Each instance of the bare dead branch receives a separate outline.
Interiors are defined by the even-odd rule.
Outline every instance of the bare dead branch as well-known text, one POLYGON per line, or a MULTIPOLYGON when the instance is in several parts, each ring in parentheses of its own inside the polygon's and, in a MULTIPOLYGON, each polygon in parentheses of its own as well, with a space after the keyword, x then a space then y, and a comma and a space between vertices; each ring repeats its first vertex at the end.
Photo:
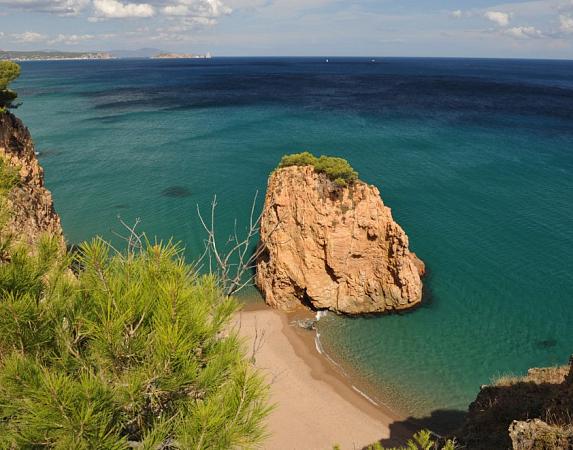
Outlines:
POLYGON ((141 222, 141 218, 136 218, 134 225, 129 225, 118 215, 118 220, 127 231, 127 235, 123 235, 116 232, 112 230, 112 233, 123 240, 127 242, 127 255, 130 256, 135 254, 143 250, 144 244, 143 246, 144 233, 137 232, 136 228, 141 222))
POLYGON ((250 358, 251 363, 254 364, 256 363, 256 354, 260 351, 264 344, 266 332, 265 328, 260 331, 255 317, 255 325, 254 323, 255 334, 252 341, 252 346, 250 358))
POLYGON ((200 221, 207 235, 204 241, 205 250, 198 263, 202 265, 205 260, 209 260, 209 273, 216 274, 226 295, 233 295, 253 283, 253 276, 248 273, 255 268, 256 262, 262 251, 259 247, 249 256, 253 241, 258 236, 262 214, 256 215, 258 190, 252 202, 248 224, 242 237, 238 230, 237 222, 235 219, 233 232, 228 238, 225 244, 221 247, 218 242, 215 230, 215 215, 217 200, 216 195, 211 204, 211 212, 210 223, 207 223, 197 204, 197 212, 200 221))

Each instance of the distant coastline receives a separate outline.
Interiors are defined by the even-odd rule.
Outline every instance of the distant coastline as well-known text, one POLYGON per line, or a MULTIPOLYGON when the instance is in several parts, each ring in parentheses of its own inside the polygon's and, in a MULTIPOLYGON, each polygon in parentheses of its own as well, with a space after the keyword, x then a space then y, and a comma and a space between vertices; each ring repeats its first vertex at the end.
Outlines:
POLYGON ((212 57, 208 51, 206 54, 201 54, 179 53, 162 53, 149 57, 152 59, 211 59, 212 57))
POLYGON ((153 59, 212 59, 210 51, 204 54, 182 53, 165 52, 157 50, 140 53, 136 51, 132 52, 112 51, 78 52, 48 51, 0 51, 0 61, 5 60, 10 60, 19 62, 26 61, 63 61, 86 60, 104 60, 134 58, 153 59))
POLYGON ((0 51, 0 60, 25 61, 37 61, 60 60, 98 60, 115 59, 111 53, 107 52, 70 52, 48 51, 0 51))

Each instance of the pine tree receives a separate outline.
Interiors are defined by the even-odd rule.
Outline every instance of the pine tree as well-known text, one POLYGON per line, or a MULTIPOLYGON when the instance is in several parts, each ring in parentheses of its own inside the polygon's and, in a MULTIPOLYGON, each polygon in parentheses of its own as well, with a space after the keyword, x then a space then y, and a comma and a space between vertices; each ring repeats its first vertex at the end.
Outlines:
POLYGON ((229 324, 239 304, 220 290, 215 277, 198 275, 186 264, 177 245, 146 242, 141 252, 118 253, 100 238, 81 246, 71 265, 71 256, 63 255, 53 239, 45 238, 34 253, 23 247, 12 249, 9 260, 0 266, 0 448, 122 449, 127 448, 172 449, 185 448, 209 449, 248 448, 258 445, 265 436, 263 420, 268 413, 268 388, 263 379, 246 360, 240 340, 229 324), (69 270, 70 266, 81 268, 75 277, 69 270))
POLYGON ((18 78, 20 74, 20 67, 18 64, 11 61, 0 61, 0 114, 5 112, 8 108, 12 107, 13 101, 18 97, 17 93, 7 87, 11 84, 10 83, 18 78))

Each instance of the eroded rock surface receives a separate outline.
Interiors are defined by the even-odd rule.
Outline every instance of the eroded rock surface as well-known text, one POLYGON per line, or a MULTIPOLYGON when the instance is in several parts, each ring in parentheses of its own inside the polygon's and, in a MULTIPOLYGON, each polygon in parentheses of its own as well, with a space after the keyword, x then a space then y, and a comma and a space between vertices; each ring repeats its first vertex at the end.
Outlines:
POLYGON ((270 176, 261 223, 260 242, 262 253, 257 262, 256 283, 270 306, 289 311, 302 303, 317 309, 327 309, 346 314, 379 313, 407 309, 419 304, 422 298, 422 277, 425 265, 409 249, 409 240, 402 228, 393 220, 390 209, 384 205, 377 188, 357 180, 348 187, 339 187, 322 174, 316 173, 312 166, 296 166, 278 169, 270 176))
POLYGON ((34 145, 28 129, 16 117, 9 113, 0 114, 0 157, 18 170, 21 179, 17 186, 10 190, 6 207, 10 209, 10 219, 2 230, 2 234, 10 234, 17 240, 34 246, 44 233, 54 236, 61 241, 63 247, 64 242, 60 219, 55 211, 51 194, 44 186, 44 179, 43 170, 36 157, 34 145))
POLYGON ((540 450, 573 449, 573 426, 566 427, 560 426, 550 425, 539 419, 532 419, 524 421, 514 421, 509 428, 509 434, 512 444, 512 450, 540 450))

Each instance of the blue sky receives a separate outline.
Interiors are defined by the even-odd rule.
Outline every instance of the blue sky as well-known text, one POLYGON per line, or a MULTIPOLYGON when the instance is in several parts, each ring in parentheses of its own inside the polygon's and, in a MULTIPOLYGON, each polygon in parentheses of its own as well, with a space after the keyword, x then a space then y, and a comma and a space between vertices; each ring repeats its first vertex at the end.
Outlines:
POLYGON ((360 1, 344 0, 0 0, 0 49, 22 50, 59 49, 72 51, 126 49, 149 47, 182 52, 211 52, 216 55, 294 55, 450 56, 554 58, 573 59, 573 0, 494 1, 490 0, 457 1, 451 0, 364 0, 360 1))

